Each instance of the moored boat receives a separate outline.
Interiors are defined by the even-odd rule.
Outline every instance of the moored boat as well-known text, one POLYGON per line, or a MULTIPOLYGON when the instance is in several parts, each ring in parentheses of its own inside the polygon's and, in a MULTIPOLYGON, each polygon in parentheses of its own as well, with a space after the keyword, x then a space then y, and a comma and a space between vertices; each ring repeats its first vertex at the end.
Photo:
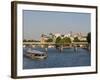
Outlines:
POLYGON ((27 49, 25 56, 26 56, 32 59, 43 59, 47 57, 47 53, 46 52, 42 52, 37 50, 33 50, 29 49, 28 51, 27 49))

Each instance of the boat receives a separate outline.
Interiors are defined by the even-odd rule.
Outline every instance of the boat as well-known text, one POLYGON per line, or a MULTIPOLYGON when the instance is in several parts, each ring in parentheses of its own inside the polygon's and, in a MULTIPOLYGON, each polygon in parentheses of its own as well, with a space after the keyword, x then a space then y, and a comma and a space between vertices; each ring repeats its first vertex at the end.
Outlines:
POLYGON ((27 49, 25 56, 26 56, 32 59, 45 59, 47 57, 47 53, 46 52, 42 52, 37 50, 33 50, 29 49, 28 51, 27 49))

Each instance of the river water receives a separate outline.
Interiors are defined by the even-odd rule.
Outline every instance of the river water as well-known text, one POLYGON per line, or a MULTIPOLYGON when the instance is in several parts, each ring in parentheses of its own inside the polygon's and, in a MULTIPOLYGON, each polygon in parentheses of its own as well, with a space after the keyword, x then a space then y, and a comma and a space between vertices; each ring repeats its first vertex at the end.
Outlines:
MULTIPOLYGON (((91 56, 90 52, 84 49, 80 48, 79 47, 77 52, 75 52, 73 48, 65 49, 64 48, 63 52, 60 52, 54 48, 49 48, 48 51, 48 57, 45 59, 41 60, 37 60, 31 59, 27 57, 23 56, 23 69, 31 69, 46 68, 51 68, 66 67, 74 67, 78 66, 76 67, 81 66, 90 66, 91 64, 91 56)), ((33 48, 33 50, 45 51, 43 50, 45 49, 39 48, 33 48)), ((24 47, 23 51, 24 53, 22 54, 26 54, 25 51, 26 49, 24 47)))

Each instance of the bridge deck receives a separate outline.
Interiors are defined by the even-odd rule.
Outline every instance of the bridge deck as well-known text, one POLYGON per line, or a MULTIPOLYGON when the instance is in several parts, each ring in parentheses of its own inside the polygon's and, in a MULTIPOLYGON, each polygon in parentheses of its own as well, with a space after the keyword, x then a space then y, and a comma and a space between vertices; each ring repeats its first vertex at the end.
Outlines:
MULTIPOLYGON (((51 45, 62 44, 60 43, 48 42, 44 43, 38 42, 23 42, 23 45, 31 44, 32 45, 51 45)), ((74 44, 81 45, 87 45, 89 43, 87 42, 74 42, 72 43, 66 43, 67 46, 67 44, 71 44, 76 45, 74 44)))

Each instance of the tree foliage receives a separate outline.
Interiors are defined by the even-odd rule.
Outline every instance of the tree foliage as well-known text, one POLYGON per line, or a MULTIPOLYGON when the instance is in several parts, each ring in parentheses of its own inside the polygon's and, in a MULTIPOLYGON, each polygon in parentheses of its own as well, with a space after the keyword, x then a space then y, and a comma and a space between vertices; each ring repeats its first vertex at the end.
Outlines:
POLYGON ((90 43, 91 43, 91 35, 90 31, 87 35, 87 42, 90 43))
POLYGON ((46 40, 46 42, 53 42, 53 39, 52 38, 48 38, 50 39, 46 40))
POLYGON ((71 39, 69 37, 65 37, 63 38, 64 44, 71 43, 71 39))
POLYGON ((70 43, 71 43, 71 39, 68 37, 60 38, 62 37, 57 37, 56 40, 55 44, 56 42, 56 47, 58 47, 62 45, 64 46, 70 43))
POLYGON ((62 37, 57 37, 56 39, 56 43, 63 44, 71 43, 71 39, 68 37, 60 38, 62 37))
POLYGON ((75 37, 73 41, 74 42, 79 42, 81 41, 77 38, 79 37, 75 37))
POLYGON ((56 48, 62 46, 60 45, 61 41, 61 37, 59 37, 61 36, 57 37, 55 43, 56 43, 55 47, 56 45, 56 48))
POLYGON ((60 36, 56 38, 56 42, 54 43, 61 43, 61 37, 60 36))

